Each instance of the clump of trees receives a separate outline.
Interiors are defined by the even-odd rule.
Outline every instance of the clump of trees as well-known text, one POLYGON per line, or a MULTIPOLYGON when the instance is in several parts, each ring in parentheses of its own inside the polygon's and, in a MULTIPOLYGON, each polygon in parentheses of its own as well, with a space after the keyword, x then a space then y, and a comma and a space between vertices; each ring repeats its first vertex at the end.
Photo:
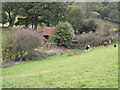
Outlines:
POLYGON ((83 22, 82 29, 81 28, 80 33, 85 32, 85 33, 89 33, 90 31, 95 32, 98 27, 98 25, 94 22, 96 21, 91 20, 87 20, 83 22))
POLYGON ((66 3, 48 2, 5 2, 2 4, 3 8, 2 10, 3 14, 2 15, 4 23, 3 21, 3 25, 4 24, 8 22, 9 24, 9 26, 18 25, 24 25, 25 27, 29 27, 27 26, 32 25, 32 26, 36 31, 38 24, 42 23, 46 23, 48 27, 49 26, 52 24, 53 25, 57 25, 55 24, 59 21, 63 21, 65 20, 65 16, 67 12, 67 7, 66 3), (18 18, 17 22, 15 22, 16 17, 18 18))
POLYGON ((67 21, 71 24, 74 29, 76 34, 81 34, 82 30, 83 32, 82 26, 86 27, 85 26, 87 25, 83 25, 87 22, 84 23, 84 20, 89 17, 93 15, 90 15, 94 12, 98 13, 100 18, 105 19, 111 20, 112 21, 119 22, 118 19, 118 3, 116 2, 95 2, 89 3, 91 2, 82 3, 84 2, 78 3, 67 3, 63 2, 59 3, 55 2, 38 2, 40 3, 32 2, 3 2, 2 5, 2 21, 3 27, 6 23, 10 24, 7 26, 13 27, 11 26, 18 25, 23 25, 26 27, 32 26, 32 29, 33 27, 36 31, 38 24, 40 24, 44 23, 48 26, 55 26, 57 25, 59 21, 67 21))
POLYGON ((118 17, 118 11, 119 13, 118 9, 119 11, 118 7, 118 3, 116 2, 111 2, 109 3, 102 3, 103 8, 100 10, 100 17, 103 19, 107 19, 113 21, 119 22, 118 17))
POLYGON ((95 32, 98 26, 95 22, 95 21, 87 19, 85 16, 85 12, 84 14, 83 11, 79 8, 81 7, 76 6, 72 6, 71 8, 70 6, 70 11, 69 11, 67 16, 67 20, 73 27, 76 35, 83 34, 81 33, 85 32, 87 33, 91 31, 95 32))
POLYGON ((21 8, 21 3, 17 2, 12 3, 14 2, 4 2, 6 3, 2 3, 2 24, 4 24, 8 22, 10 24, 8 26, 12 27, 14 25, 15 21, 16 18, 19 12, 20 6, 21 8))
POLYGON ((84 15, 80 8, 76 6, 72 6, 74 7, 71 7, 69 12, 68 13, 67 17, 67 21, 72 25, 75 31, 75 34, 80 34, 81 32, 83 23, 84 15))

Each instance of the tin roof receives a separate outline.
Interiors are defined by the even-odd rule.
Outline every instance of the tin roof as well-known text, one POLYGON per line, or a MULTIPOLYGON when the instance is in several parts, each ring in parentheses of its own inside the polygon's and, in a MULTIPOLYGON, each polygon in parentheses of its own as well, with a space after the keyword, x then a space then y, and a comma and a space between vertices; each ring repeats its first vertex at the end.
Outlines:
POLYGON ((43 31, 42 35, 48 35, 52 34, 52 30, 53 30, 55 29, 51 27, 47 27, 43 29, 43 31))

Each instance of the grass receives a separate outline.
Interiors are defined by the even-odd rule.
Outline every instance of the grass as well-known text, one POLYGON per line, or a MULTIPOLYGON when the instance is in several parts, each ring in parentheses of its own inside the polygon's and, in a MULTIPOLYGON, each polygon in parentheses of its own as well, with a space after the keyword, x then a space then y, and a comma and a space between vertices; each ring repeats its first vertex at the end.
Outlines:
POLYGON ((2 70, 3 74, 3 78, 2 85, 3 88, 106 88, 104 87, 111 88, 117 88, 118 86, 118 48, 114 48, 113 45, 112 45, 107 48, 106 48, 102 46, 93 48, 92 50, 88 52, 76 50, 76 51, 67 52, 63 54, 59 55, 52 56, 46 59, 41 61, 37 61, 27 62, 21 64, 15 65, 11 67, 5 68, 2 70), (74 55, 76 54, 81 54, 79 55, 74 55), (72 55, 74 56, 69 56, 72 55))

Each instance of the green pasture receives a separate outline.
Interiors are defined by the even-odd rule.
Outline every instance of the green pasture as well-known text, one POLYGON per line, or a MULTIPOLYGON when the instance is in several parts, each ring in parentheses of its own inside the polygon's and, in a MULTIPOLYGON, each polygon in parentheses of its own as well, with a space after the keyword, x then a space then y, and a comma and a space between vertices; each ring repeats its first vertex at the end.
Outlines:
POLYGON ((5 88, 117 88, 118 86, 118 47, 116 48, 112 47, 114 46, 112 45, 106 48, 102 46, 98 47, 94 47, 91 51, 83 51, 77 50, 63 53, 63 54, 52 56, 46 59, 44 59, 41 61, 36 61, 26 62, 21 64, 15 65, 11 67, 5 68, 2 71, 2 76, 3 74, 2 81, 2 87, 5 88))

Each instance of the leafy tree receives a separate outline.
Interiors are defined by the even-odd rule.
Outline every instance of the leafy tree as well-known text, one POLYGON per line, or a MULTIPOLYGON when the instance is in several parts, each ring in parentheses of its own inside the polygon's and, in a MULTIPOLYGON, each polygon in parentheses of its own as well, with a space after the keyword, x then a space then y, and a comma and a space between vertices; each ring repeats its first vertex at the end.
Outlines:
POLYGON ((66 47, 70 45, 72 41, 72 29, 71 31, 72 25, 71 27, 70 23, 66 22, 59 22, 59 24, 55 27, 57 28, 53 31, 53 35, 49 38, 54 42, 57 43, 58 46, 62 46, 66 47))
POLYGON ((110 21, 118 21, 118 3, 116 2, 110 2, 106 4, 100 12, 100 17, 103 19, 107 19, 105 18, 110 19, 112 20, 110 21))
POLYGON ((104 0, 104 2, 101 2, 103 7, 107 6, 109 2, 106 2, 109 0, 104 0))
POLYGON ((26 27, 30 24, 34 25, 34 29, 37 29, 38 24, 41 23, 46 23, 48 27, 49 26, 51 25, 49 24, 55 25, 60 21, 65 21, 65 16, 67 12, 67 5, 64 3, 47 2, 41 2, 37 3, 39 2, 35 3, 37 2, 31 3, 32 2, 28 2, 26 3, 22 3, 22 7, 19 11, 19 15, 23 17, 23 19, 19 19, 18 22, 18 24, 22 22, 22 21, 26 22, 21 24, 27 24, 25 25, 26 27))
MULTIPOLYGON (((5 21, 9 22, 9 26, 12 27, 14 24, 16 16, 17 17, 20 6, 20 3, 18 2, 5 2, 3 3, 2 4, 2 9, 3 15, 2 13, 3 17, 3 21, 5 21)), ((4 23, 3 22, 3 24, 4 24, 4 23)))
POLYGON ((17 25, 25 25, 25 27, 27 27, 31 24, 33 24, 33 19, 32 14, 28 11, 33 7, 33 3, 29 2, 22 2, 21 4, 21 8, 19 10, 18 15, 19 15, 17 19, 19 20, 14 24, 17 25))
POLYGON ((118 11, 116 10, 111 10, 110 14, 108 15, 111 20, 114 21, 119 21, 118 18, 118 11))
POLYGON ((19 20, 15 23, 16 27, 17 25, 21 25, 22 26, 23 25, 27 28, 31 21, 27 18, 16 18, 19 20))
POLYGON ((1 15, 2 17, 1 21, 2 20, 1 22, 3 27, 5 26, 3 25, 7 23, 7 16, 5 12, 0 12, 3 14, 1 15))
POLYGON ((106 7, 104 8, 100 11, 100 17, 103 19, 107 17, 108 17, 109 12, 110 14, 110 9, 106 7))
POLYGON ((75 31, 75 34, 80 34, 82 28, 83 20, 84 16, 83 18, 83 14, 79 7, 74 6, 74 7, 71 8, 67 16, 67 20, 73 27, 75 31))
POLYGON ((68 10, 67 5, 66 3, 61 2, 57 3, 59 2, 55 2, 51 3, 44 3, 47 4, 43 6, 45 7, 43 8, 45 13, 44 14, 43 18, 46 19, 47 23, 47 26, 50 26, 50 24, 55 26, 56 25, 57 25, 59 21, 65 21, 66 17, 65 17, 67 13, 68 10))
POLYGON ((92 14, 92 12, 98 12, 99 14, 99 10, 100 11, 102 6, 101 3, 97 2, 78 2, 80 3, 77 2, 75 3, 74 4, 74 5, 80 7, 80 9, 84 12, 86 17, 90 17, 92 14))
POLYGON ((82 27, 82 29, 80 33, 85 32, 86 33, 91 32, 89 31, 95 32, 98 26, 95 22, 96 21, 90 20, 89 21, 85 21, 82 27))
POLYGON ((32 24, 32 27, 34 24, 34 29, 37 29, 38 22, 39 16, 41 16, 43 12, 43 8, 42 10, 43 6, 42 3, 30 2, 22 2, 21 4, 21 8, 19 10, 19 14, 20 18, 18 18, 18 23, 17 21, 16 25, 21 25, 21 24, 26 26, 27 28, 29 24, 32 24))

